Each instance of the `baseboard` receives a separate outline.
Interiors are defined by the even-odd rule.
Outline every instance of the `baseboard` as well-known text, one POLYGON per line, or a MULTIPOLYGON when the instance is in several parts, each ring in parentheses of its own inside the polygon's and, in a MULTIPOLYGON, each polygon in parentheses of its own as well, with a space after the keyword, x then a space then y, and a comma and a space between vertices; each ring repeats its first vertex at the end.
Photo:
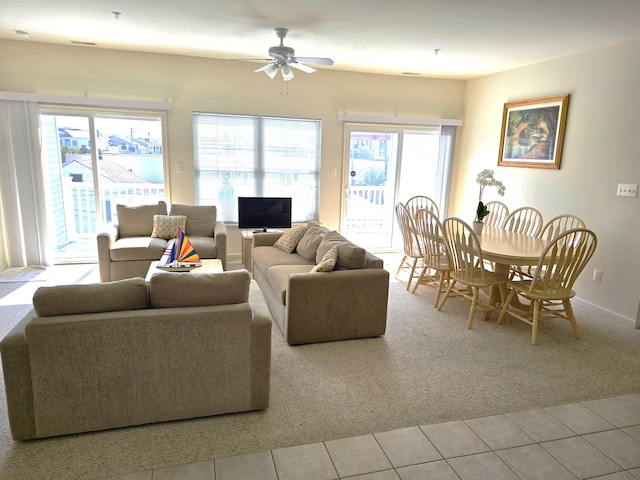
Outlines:
POLYGON ((603 314, 625 321, 635 324, 636 328, 640 328, 636 323, 636 320, 619 314, 613 311, 606 309, 595 304, 585 300, 578 297, 574 297, 571 301, 580 304, 588 308, 593 311, 603 314))
POLYGON ((230 254, 227 254, 227 262, 230 263, 238 263, 242 264, 242 257, 241 253, 234 253, 230 254))

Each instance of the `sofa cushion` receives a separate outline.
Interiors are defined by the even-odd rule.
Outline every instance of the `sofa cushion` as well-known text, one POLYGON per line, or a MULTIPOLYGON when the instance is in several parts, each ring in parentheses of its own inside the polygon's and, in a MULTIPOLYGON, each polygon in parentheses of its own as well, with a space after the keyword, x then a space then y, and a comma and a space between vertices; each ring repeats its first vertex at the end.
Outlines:
POLYGON ((154 215, 153 220, 153 230, 151 236, 155 238, 171 239, 177 236, 179 228, 185 229, 187 217, 183 215, 170 216, 166 215, 154 215))
POLYGON ((311 261, 307 260, 296 254, 288 254, 272 246, 262 246, 253 248, 252 253, 252 262, 255 267, 265 273, 270 267, 281 265, 310 265, 311 268, 316 264, 315 260, 311 261))
POLYGON ((287 253, 292 253, 307 230, 306 226, 302 227, 298 227, 287 230, 284 234, 280 236, 273 246, 287 253))
POLYGON ((153 238, 149 236, 143 237, 128 237, 120 238, 113 243, 109 252, 111 260, 115 262, 125 261, 146 260, 159 260, 162 256, 167 245, 167 240, 159 238, 153 238))
POLYGON ((336 264, 338 251, 338 247, 334 246, 329 249, 322 259, 310 272, 329 272, 333 270, 336 264))
POLYGON ((216 206, 198 205, 172 204, 169 215, 183 215, 187 217, 185 232, 187 236, 213 237, 214 233, 214 228, 217 218, 217 210, 216 206))
POLYGON ((200 258, 207 259, 214 258, 218 258, 217 253, 217 243, 214 237, 210 237, 189 236, 188 238, 196 252, 197 252, 200 258))
POLYGON ((301 256, 307 260, 315 262, 316 260, 317 250, 322 240, 324 234, 330 230, 316 222, 311 222, 307 225, 307 229, 296 248, 296 252, 301 256))
POLYGON ((38 288, 33 296, 33 306, 36 313, 40 317, 116 311, 146 309, 149 304, 149 299, 147 283, 141 278, 131 278, 117 281, 89 284, 82 284, 64 285, 38 288))
POLYGON ((323 239, 318 248, 316 259, 318 264, 333 245, 338 247, 338 256, 336 266, 348 269, 361 269, 366 267, 367 260, 366 249, 357 246, 335 231, 324 234, 323 239))
POLYGON ((117 220, 119 231, 119 237, 151 236, 153 229, 153 223, 154 215, 167 215, 167 207, 165 201, 160 201, 155 205, 149 205, 129 206, 121 204, 116 205, 117 216, 117 220))
POLYGON ((158 273, 152 276, 149 283, 150 302, 151 308, 170 308, 188 306, 203 306, 247 303, 249 296, 249 288, 251 280, 251 275, 246 269, 216 273, 198 273, 197 271, 181 273, 171 272, 158 273))

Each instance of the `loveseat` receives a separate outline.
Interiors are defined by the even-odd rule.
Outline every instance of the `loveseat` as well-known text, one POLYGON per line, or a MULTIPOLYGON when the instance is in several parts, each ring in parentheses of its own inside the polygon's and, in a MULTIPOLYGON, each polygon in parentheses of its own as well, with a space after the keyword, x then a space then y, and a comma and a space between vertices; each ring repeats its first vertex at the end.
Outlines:
POLYGON ((141 278, 85 285, 69 285, 39 288, 33 296, 33 308, 0 342, 9 420, 13 439, 23 440, 267 408, 270 394, 271 318, 262 293, 245 269, 220 273, 158 273, 147 282, 141 278))
POLYGON ((271 232, 254 234, 252 246, 252 266, 254 278, 262 290, 272 315, 288 343, 292 345, 381 336, 385 334, 389 283, 389 274, 383 267, 383 260, 351 242, 335 231, 331 231, 317 222, 312 222, 303 227, 297 227, 284 233, 271 232))
POLYGON ((120 204, 116 205, 117 217, 116 223, 105 227, 97 236, 98 255, 100 278, 103 282, 135 277, 145 277, 151 262, 161 259, 169 240, 175 237, 179 225, 183 228, 189 240, 200 257, 206 259, 220 259, 225 271, 227 262, 227 230, 223 221, 217 219, 217 210, 215 206, 173 204, 168 214, 166 202, 161 201, 154 205, 129 206, 120 204))

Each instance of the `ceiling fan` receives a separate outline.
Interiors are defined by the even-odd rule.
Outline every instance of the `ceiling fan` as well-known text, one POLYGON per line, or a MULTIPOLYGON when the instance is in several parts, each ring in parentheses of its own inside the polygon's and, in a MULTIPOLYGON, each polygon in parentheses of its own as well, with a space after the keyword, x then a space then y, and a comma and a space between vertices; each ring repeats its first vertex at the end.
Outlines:
POLYGON ((274 59, 272 62, 254 71, 259 72, 263 71, 272 79, 274 79, 279 69, 285 82, 292 79, 294 75, 290 67, 309 73, 314 73, 316 69, 305 64, 308 63, 322 65, 333 65, 333 60, 329 58, 311 57, 296 57, 293 48, 285 46, 283 42, 288 33, 288 29, 279 27, 275 29, 276 34, 280 40, 280 45, 271 47, 268 52, 270 57, 274 59))

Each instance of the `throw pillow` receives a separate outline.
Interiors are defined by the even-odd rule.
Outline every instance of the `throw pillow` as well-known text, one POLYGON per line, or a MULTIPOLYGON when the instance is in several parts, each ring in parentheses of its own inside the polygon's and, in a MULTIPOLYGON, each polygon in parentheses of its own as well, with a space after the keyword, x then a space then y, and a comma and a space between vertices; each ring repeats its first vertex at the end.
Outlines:
POLYGON ((153 220, 154 220, 153 229, 151 236, 155 238, 171 239, 176 237, 180 227, 184 230, 186 225, 187 217, 183 215, 170 216, 166 215, 154 215, 153 220))
POLYGON ((359 269, 366 268, 367 258, 365 249, 361 248, 350 242, 336 231, 332 231, 325 234, 317 252, 316 261, 318 264, 332 246, 338 246, 338 258, 335 266, 348 269, 359 269))
POLYGON ((296 252, 305 259, 311 261, 316 261, 317 250, 321 242, 326 229, 317 227, 313 225, 309 224, 306 231, 296 247, 296 252))
POLYGON ((334 246, 328 250, 326 254, 322 258, 321 262, 312 268, 311 272, 329 272, 333 270, 336 264, 337 259, 338 255, 338 247, 334 246))
POLYGON ((303 227, 298 227, 290 229, 280 236, 280 238, 275 242, 273 246, 287 253, 292 253, 296 248, 296 247, 306 231, 307 227, 305 226, 303 227))

